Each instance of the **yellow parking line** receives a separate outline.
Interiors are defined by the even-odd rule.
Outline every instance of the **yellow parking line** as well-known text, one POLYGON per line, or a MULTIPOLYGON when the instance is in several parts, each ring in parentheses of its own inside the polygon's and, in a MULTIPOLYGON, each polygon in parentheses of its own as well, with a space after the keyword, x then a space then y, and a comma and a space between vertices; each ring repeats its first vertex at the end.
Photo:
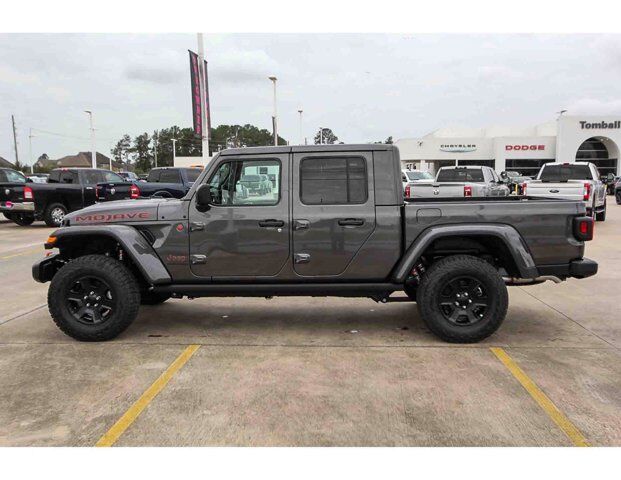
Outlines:
POLYGON ((37 248, 41 249, 39 248, 41 247, 31 247, 31 248, 25 251, 18 253, 6 256, 4 256, 0 257, 0 260, 3 260, 19 256, 27 254, 34 253, 34 249, 37 248))
POLYGON ((99 440, 96 444, 97 447, 111 447, 149 404, 164 388, 176 372, 182 368, 192 356, 200 347, 200 345, 189 345, 167 369, 141 396, 125 413, 99 440))
POLYGON ((493 347, 491 350, 496 356, 519 382, 546 413, 569 438, 575 446, 587 447, 590 446, 586 439, 578 429, 554 404, 545 394, 512 359, 502 348, 493 347))

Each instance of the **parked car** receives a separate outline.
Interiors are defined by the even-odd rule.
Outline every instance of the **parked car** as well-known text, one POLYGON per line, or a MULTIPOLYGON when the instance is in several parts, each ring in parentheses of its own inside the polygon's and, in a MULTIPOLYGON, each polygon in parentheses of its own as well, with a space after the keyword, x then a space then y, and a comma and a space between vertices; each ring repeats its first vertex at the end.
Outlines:
POLYGON ((151 170, 148 175, 146 181, 127 181, 122 184, 110 183, 102 183, 97 186, 97 195, 98 201, 102 202, 115 200, 147 198, 153 197, 170 198, 183 198, 203 170, 196 168, 172 167, 159 167, 151 170))
POLYGON ((528 176, 523 176, 520 172, 514 171, 504 171, 500 173, 501 180, 502 179, 509 189, 511 194, 519 195, 523 195, 523 185, 533 179, 528 176))
POLYGON ((621 178, 618 179, 615 185, 614 192, 616 202, 618 205, 621 204, 621 178))
POLYGON ((272 183, 269 179, 267 175, 263 174, 251 174, 247 175, 242 175, 239 183, 251 194, 255 193, 260 195, 264 195, 272 191, 272 183))
POLYGON ((48 178, 50 174, 29 174, 31 175, 26 175, 26 178, 30 180, 34 183, 47 183, 48 178))
POLYGON ((503 323, 508 307, 507 286, 589 277, 597 272, 597 263, 584 257, 585 242, 593 237, 593 222, 582 201, 505 197, 464 200, 429 198, 404 202, 398 150, 393 144, 231 148, 218 153, 184 198, 101 203, 66 216, 64 227, 50 234, 45 248, 58 250, 32 266, 34 280, 49 282, 48 305, 52 318, 62 331, 78 340, 99 341, 115 338, 135 320, 140 304, 159 304, 170 298, 219 296, 223 297, 320 296, 367 297, 383 304, 393 300, 391 294, 402 291, 418 303, 420 316, 432 332, 448 342, 476 342, 489 336, 503 323), (269 168, 276 176, 272 196, 236 198, 241 172, 259 167, 269 168))
POLYGON ((602 175, 601 178, 602 182, 606 185, 606 194, 609 195, 614 195, 615 188, 616 184, 621 177, 615 175, 611 173, 610 173, 606 175, 602 175))
POLYGON ((402 170, 402 181, 404 192, 405 188, 409 182, 413 182, 428 181, 430 182, 434 180, 434 176, 430 173, 425 171, 415 170, 402 170))
POLYGON ((118 172, 118 175, 122 177, 125 180, 129 182, 134 182, 143 180, 135 173, 133 172, 118 172))
POLYGON ((20 212, 19 221, 19 225, 28 225, 37 220, 43 220, 49 227, 60 226, 66 214, 96 203, 96 184, 105 181, 112 185, 125 183, 123 179, 115 173, 108 170, 85 168, 62 168, 52 170, 46 184, 29 183, 16 186, 12 192, 13 199, 11 209, 0 207, 1 211, 20 212))
POLYGON ((605 221, 606 215, 606 185, 601 181, 598 171, 594 164, 586 162, 575 162, 573 163, 548 163, 542 166, 536 178, 524 185, 526 195, 531 196, 568 199, 585 202, 588 214, 592 216, 599 221, 605 221))
POLYGON ((405 198, 429 198, 438 197, 442 198, 453 197, 502 197, 510 195, 509 189, 491 167, 481 166, 454 166, 440 168, 433 182, 427 182, 409 183, 406 187, 405 198))
MULTIPOLYGON (((28 203, 23 203, 30 199, 24 197, 24 188, 27 184, 32 182, 22 172, 8 168, 0 168, 0 210, 6 218, 20 225, 29 225, 34 221, 28 203)), ((31 190, 27 190, 25 195, 31 195, 31 190)))

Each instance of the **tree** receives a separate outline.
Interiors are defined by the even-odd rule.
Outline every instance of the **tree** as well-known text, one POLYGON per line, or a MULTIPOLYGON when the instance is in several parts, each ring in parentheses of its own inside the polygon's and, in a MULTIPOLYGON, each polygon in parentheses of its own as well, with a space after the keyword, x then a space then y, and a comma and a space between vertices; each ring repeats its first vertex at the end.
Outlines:
POLYGON ((148 172, 152 167, 152 159, 150 145, 151 139, 146 132, 135 137, 131 151, 135 154, 135 160, 136 169, 142 172, 148 172))
POLYGON ((314 138, 314 143, 317 144, 323 143, 324 144, 334 144, 338 142, 338 137, 334 134, 330 128, 320 128, 316 134, 314 138))
POLYGON ((393 138, 394 137, 390 136, 383 142, 386 144, 393 144, 393 138))
POLYGON ((132 147, 131 142, 131 138, 128 134, 124 134, 111 151, 112 156, 117 162, 128 163, 129 161, 129 155, 131 151, 132 147))
MULTIPOLYGON (((221 125, 211 129, 211 136, 210 147, 211 153, 226 148, 232 148, 273 145, 273 134, 266 129, 261 129, 249 123, 244 125, 221 125)), ((286 145, 287 141, 279 135, 278 140, 278 145, 286 145)))

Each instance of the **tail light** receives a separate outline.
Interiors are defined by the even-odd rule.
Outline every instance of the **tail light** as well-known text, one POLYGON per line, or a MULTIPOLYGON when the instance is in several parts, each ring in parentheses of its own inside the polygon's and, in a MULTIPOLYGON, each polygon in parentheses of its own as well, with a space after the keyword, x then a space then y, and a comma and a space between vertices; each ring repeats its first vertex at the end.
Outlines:
POLYGON ((527 184, 525 181, 522 185, 522 195, 524 195, 524 197, 527 193, 527 184))
POLYGON ((584 183, 583 196, 583 201, 587 201, 590 199, 591 189, 591 184, 589 183, 584 183))
POLYGON ((470 186, 464 186, 464 197, 472 197, 472 187, 470 186))
POLYGON ((133 199, 138 199, 140 196, 140 189, 134 184, 132 184, 130 188, 130 198, 133 199))
POLYGON ((575 217, 573 225, 573 233, 575 238, 581 241, 589 241, 593 239, 594 235, 594 219, 591 217, 575 217))
POLYGON ((405 196, 406 198, 410 198, 411 196, 411 188, 409 184, 405 186, 405 196))
POLYGON ((25 200, 32 200, 34 199, 32 187, 26 186, 24 188, 23 195, 25 200))
POLYGON ((100 192, 102 187, 100 186, 96 186, 95 189, 95 198, 98 199, 99 199, 100 195, 100 192))

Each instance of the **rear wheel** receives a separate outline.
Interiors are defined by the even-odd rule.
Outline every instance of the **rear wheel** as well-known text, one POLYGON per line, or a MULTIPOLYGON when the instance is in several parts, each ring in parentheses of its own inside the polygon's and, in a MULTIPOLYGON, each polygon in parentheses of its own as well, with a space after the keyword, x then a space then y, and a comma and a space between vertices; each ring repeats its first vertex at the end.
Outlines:
POLYGON ((137 281, 128 269, 120 262, 112 258, 101 255, 86 255, 70 262, 59 270, 52 280, 48 292, 48 307, 53 320, 64 333, 78 340, 85 341, 103 341, 113 339, 126 329, 134 320, 138 312, 140 301, 140 294, 137 281))
POLYGON ((65 216, 68 212, 66 207, 60 203, 53 203, 46 208, 43 217, 43 219, 48 227, 60 227, 65 216))
POLYGON ((28 226, 32 224, 35 220, 34 215, 27 214, 21 213, 14 213, 10 214, 5 214, 8 219, 21 226, 28 226))
POLYGON ((443 259, 433 264, 422 277, 417 294, 417 301, 422 319, 431 331, 443 340, 453 343, 474 343, 486 338, 496 331, 504 320, 508 306, 508 296, 506 287, 502 278, 495 268, 487 262, 477 257, 465 255, 455 255, 443 259))

